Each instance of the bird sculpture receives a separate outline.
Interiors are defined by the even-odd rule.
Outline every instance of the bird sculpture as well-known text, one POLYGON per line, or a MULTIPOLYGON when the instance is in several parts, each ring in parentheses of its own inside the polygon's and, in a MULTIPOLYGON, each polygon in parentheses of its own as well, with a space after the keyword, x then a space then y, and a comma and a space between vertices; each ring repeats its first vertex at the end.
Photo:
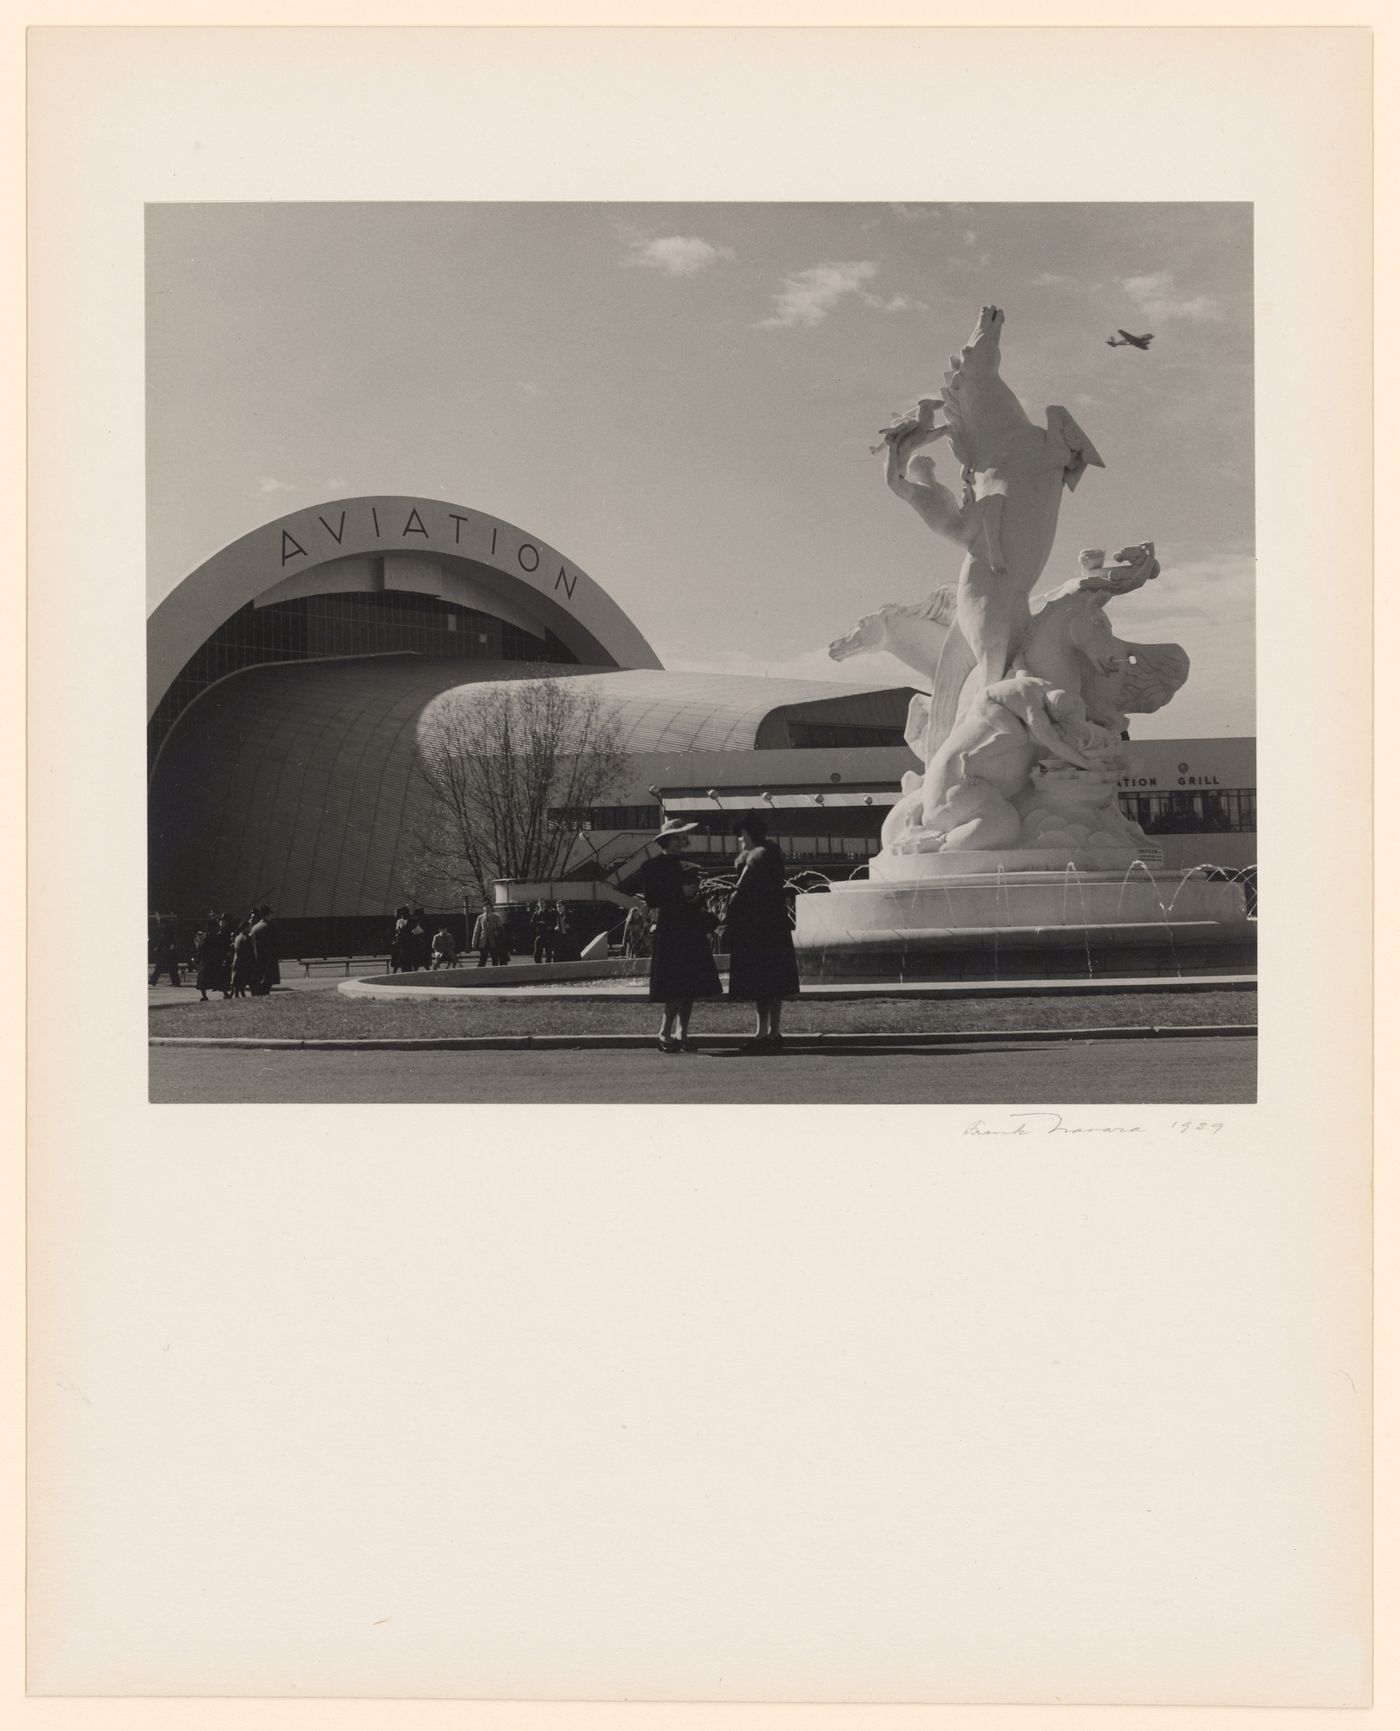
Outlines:
POLYGON ((942 399, 921 398, 913 412, 902 415, 889 426, 879 429, 881 443, 869 447, 872 454, 877 454, 892 445, 922 444, 940 436, 949 429, 934 427, 934 415, 943 405, 942 399))

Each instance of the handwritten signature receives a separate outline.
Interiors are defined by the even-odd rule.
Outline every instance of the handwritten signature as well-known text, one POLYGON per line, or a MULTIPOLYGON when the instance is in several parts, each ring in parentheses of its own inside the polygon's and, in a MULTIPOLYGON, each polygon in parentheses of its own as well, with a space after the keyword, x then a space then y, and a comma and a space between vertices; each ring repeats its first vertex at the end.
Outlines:
MULTIPOLYGON (((1052 1134, 1079 1135, 1118 1135, 1147 1133, 1151 1126, 1138 1123, 1069 1124, 1061 1113, 1051 1110, 1030 1110, 1006 1114, 1009 1122, 1004 1124, 991 1123, 979 1118, 966 1125, 962 1133, 971 1136, 1030 1136, 1052 1134)), ((1168 1127, 1173 1132, 1180 1134, 1220 1133, 1224 1126, 1223 1121, 1173 1120, 1168 1127)))
POLYGON ((1066 1124, 1063 1114, 1049 1110, 1008 1113, 1011 1123, 1007 1125, 988 1124, 984 1119, 977 1119, 963 1129, 965 1135, 1026 1137, 1047 1134, 1125 1134, 1142 1133, 1145 1127, 1139 1124, 1066 1124))

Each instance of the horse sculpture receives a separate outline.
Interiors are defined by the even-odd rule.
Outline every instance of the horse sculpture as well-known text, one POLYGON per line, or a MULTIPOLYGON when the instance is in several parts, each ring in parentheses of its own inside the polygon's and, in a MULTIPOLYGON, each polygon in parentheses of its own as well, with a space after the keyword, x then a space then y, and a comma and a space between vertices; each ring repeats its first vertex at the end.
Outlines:
POLYGON ((942 399, 924 399, 920 415, 885 431, 886 479, 892 491, 912 505, 930 528, 966 549, 957 587, 956 623, 944 642, 934 680, 927 747, 931 756, 950 729, 967 674, 975 671, 978 690, 1004 677, 1030 621, 1029 596, 1048 559, 1053 544, 1062 491, 1075 488, 1086 466, 1103 466, 1102 459, 1067 410, 1057 405, 1046 409, 1046 427, 1036 426, 1000 375, 1000 336, 1005 313, 988 305, 962 354, 951 360, 942 399), (937 480, 929 458, 911 459, 916 448, 946 437, 962 467, 965 485, 962 501, 937 480), (934 425, 926 405, 937 401, 944 411, 944 424, 934 425))
POLYGON ((889 652, 931 682, 943 647, 956 616, 957 593, 951 586, 937 589, 925 602, 911 605, 889 604, 864 617, 848 632, 828 645, 828 654, 833 660, 842 661, 864 653, 889 652))

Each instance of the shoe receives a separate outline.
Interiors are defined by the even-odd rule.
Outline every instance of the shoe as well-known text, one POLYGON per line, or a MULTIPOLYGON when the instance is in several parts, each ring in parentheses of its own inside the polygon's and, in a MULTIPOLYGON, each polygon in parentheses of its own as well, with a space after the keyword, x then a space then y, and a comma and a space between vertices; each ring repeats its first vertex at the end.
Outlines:
POLYGON ((699 1051, 698 1043, 693 1040, 687 1039, 680 1042, 680 1048, 684 1053, 693 1054, 699 1051))
POLYGON ((681 1052, 683 1048, 680 1042, 662 1037, 658 1039, 658 1049, 665 1053, 672 1054, 681 1052))

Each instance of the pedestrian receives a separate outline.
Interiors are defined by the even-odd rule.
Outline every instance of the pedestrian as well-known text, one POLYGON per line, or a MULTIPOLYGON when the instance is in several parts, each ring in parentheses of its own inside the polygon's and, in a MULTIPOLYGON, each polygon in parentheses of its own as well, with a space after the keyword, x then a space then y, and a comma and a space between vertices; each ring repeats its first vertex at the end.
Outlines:
POLYGON ((399 905, 394 911, 394 925, 391 940, 389 959, 391 974, 408 970, 409 964, 407 958, 405 942, 408 930, 410 910, 407 905, 399 905))
POLYGON ((701 901, 701 872, 681 857, 690 844, 689 834, 697 825, 668 819, 654 839, 659 850, 619 887, 643 898, 655 917, 649 984, 649 999, 663 1004, 663 1018, 658 1039, 659 1050, 668 1053, 695 1051, 688 1030, 695 999, 721 996, 721 986, 709 942, 711 919, 701 901))
POLYGON ((500 965, 506 958, 501 954, 502 945, 501 918, 494 908, 487 906, 478 917, 473 931, 472 944, 478 955, 477 966, 482 967, 489 965, 500 965))
POLYGON ((250 988, 252 995, 268 995, 274 986, 280 983, 280 969, 278 963, 276 937, 272 922, 272 909, 268 905, 254 910, 250 923, 249 939, 252 947, 253 961, 250 988))
POLYGON ((223 950, 222 916, 211 910, 205 923, 196 934, 192 948, 192 959, 196 972, 196 980, 201 1002, 208 1002, 209 990, 223 991, 223 973, 221 965, 223 950))
POLYGON ((178 927, 175 914, 158 916, 151 946, 153 970, 149 982, 151 986, 156 985, 162 976, 168 974, 172 985, 178 988, 181 984, 178 950, 178 927))
POLYGON ((421 906, 414 906, 409 925, 409 943, 412 968, 426 970, 431 968, 431 942, 432 936, 428 919, 421 906))
POLYGON ((623 926, 622 947, 624 957, 636 959, 642 955, 646 925, 646 918, 642 908, 634 906, 628 910, 623 926))
POLYGON ((191 965, 196 974, 196 984, 199 989, 199 1002, 208 1002, 205 980, 205 958, 206 944, 212 940, 213 934, 212 927, 206 924, 197 929, 191 947, 191 965))
POLYGON ((573 924, 568 910, 562 902, 557 902, 554 911, 554 937, 553 952, 555 960, 563 962, 575 961, 579 959, 581 948, 578 933, 573 924))
POLYGON ((432 968, 455 967, 456 959, 456 949, 455 940, 450 930, 444 925, 432 938, 432 968))
POLYGON ((230 981, 230 994, 232 998, 241 999, 247 996, 251 985, 254 968, 254 955, 250 936, 251 920, 244 919, 234 933, 231 946, 230 981))
POLYGON ((226 1001, 231 995, 231 977, 232 947, 234 932, 232 923, 227 913, 219 913, 216 918, 214 933, 214 951, 212 959, 211 985, 213 989, 217 989, 226 1001))
POLYGON ((781 1011, 785 999, 799 994, 800 984, 788 912, 783 854, 777 844, 768 839, 766 821, 760 813, 750 811, 733 826, 741 844, 737 859, 738 879, 729 898, 725 922, 730 956, 729 993, 730 999, 753 1002, 756 1016, 754 1048, 771 1052, 782 1048, 781 1011))
POLYGON ((529 928, 532 941, 532 951, 534 960, 537 964, 554 960, 554 941, 556 926, 554 919, 544 900, 540 900, 535 903, 531 913, 529 928))

